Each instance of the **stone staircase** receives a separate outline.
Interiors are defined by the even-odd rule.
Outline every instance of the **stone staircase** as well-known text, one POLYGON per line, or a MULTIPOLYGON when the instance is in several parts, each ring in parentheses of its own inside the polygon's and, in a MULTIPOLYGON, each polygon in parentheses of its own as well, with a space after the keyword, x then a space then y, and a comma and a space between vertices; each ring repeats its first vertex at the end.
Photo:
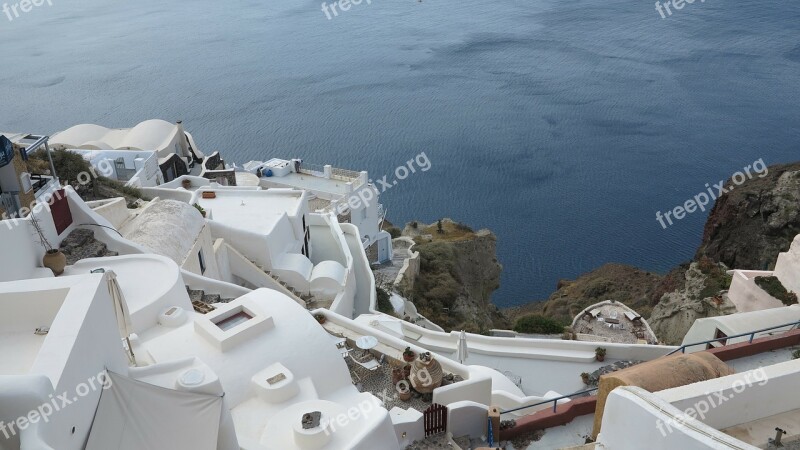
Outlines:
POLYGON ((192 289, 188 286, 186 286, 187 292, 192 302, 199 301, 207 304, 220 303, 228 303, 234 300, 234 298, 224 298, 219 294, 208 294, 201 290, 192 289))
POLYGON ((262 268, 265 273, 277 282, 297 298, 301 299, 306 305, 308 309, 315 309, 317 308, 309 308, 309 305, 314 303, 314 297, 309 294, 303 294, 299 292, 294 288, 284 281, 280 279, 280 277, 274 274, 270 271, 262 268))
POLYGON ((186 288, 191 302, 194 307, 195 311, 205 314, 216 309, 213 305, 215 303, 228 303, 234 300, 233 298, 224 298, 219 294, 208 294, 202 290, 191 289, 187 284, 186 288))
POLYGON ((108 251, 106 244, 95 239, 94 235, 94 231, 87 229, 75 229, 61 242, 60 249, 62 253, 66 256, 67 265, 72 265, 83 259, 99 257, 118 256, 118 252, 108 251))

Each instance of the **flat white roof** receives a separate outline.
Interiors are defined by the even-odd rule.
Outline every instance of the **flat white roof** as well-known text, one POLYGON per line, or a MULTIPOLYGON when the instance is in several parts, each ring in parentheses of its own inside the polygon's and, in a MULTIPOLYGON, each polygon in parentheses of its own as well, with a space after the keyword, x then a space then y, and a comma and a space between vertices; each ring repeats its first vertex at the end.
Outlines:
MULTIPOLYGON (((267 234, 272 231, 283 215, 296 216, 302 204, 303 192, 290 190, 215 190, 216 198, 208 199, 198 195, 197 203, 206 210, 211 210, 213 220, 230 226, 260 234, 267 234)), ((204 189, 209 192, 214 189, 204 189)))
POLYGON ((306 190, 324 192, 337 195, 344 195, 348 194, 347 186, 347 182, 335 179, 331 179, 305 174, 290 173, 284 176, 278 177, 261 178, 267 184, 271 184, 288 187, 295 187, 306 190))

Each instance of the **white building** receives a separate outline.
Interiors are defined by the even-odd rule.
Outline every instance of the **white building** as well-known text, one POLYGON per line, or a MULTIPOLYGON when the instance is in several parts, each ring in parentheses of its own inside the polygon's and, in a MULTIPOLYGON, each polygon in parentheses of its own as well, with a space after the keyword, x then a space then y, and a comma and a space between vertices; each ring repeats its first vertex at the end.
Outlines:
MULTIPOLYGON (((236 184, 233 169, 228 169, 217 151, 207 156, 200 151, 191 134, 184 130, 182 122, 172 123, 156 119, 142 122, 129 129, 112 129, 92 124, 82 124, 54 134, 51 139, 54 149, 77 150, 110 150, 135 152, 141 156, 143 152, 155 152, 158 166, 161 171, 161 181, 168 182, 183 175, 190 174, 200 176, 226 184, 236 184)), ((108 152, 102 159, 113 155, 115 167, 124 163, 123 174, 128 174, 130 170, 139 170, 134 161, 138 156, 129 157, 119 152, 108 152)), ((141 186, 152 186, 148 180, 154 179, 152 172, 148 169, 145 176, 140 176, 138 180, 141 186)), ((149 163, 146 158, 140 165, 147 167, 149 163)), ((97 158, 92 154, 92 161, 97 158)))
POLYGON ((392 256, 392 245, 390 233, 381 230, 385 212, 379 201, 378 189, 370 182, 367 171, 357 172, 335 168, 330 165, 320 166, 309 165, 297 159, 287 160, 274 158, 266 162, 252 161, 244 164, 244 170, 260 176, 260 185, 265 188, 295 188, 310 192, 311 210, 333 212, 341 223, 352 223, 358 228, 363 247, 368 250, 371 262, 382 262, 390 260, 392 256))
POLYGON ((99 150, 77 149, 67 149, 67 150, 81 155, 95 168, 98 175, 119 181, 129 186, 138 187, 151 187, 164 183, 163 175, 159 167, 159 160, 157 151, 129 150, 99 150))

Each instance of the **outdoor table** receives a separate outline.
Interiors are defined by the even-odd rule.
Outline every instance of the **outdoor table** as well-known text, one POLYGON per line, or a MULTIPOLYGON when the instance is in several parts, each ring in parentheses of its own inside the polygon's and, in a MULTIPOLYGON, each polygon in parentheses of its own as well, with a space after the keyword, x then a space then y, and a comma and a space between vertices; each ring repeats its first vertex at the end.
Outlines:
POLYGON ((356 339, 355 343, 358 348, 362 350, 365 355, 369 350, 375 348, 379 343, 377 337, 366 335, 368 336, 362 336, 356 339))

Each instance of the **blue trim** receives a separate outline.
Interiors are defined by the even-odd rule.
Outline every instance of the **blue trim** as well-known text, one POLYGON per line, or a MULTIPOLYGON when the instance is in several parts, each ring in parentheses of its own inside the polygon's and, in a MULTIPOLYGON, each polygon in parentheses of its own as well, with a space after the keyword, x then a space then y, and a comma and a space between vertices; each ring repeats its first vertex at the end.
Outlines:
POLYGON ((3 167, 9 164, 13 159, 14 155, 13 150, 13 146, 10 140, 3 135, 0 135, 0 167, 3 167))

